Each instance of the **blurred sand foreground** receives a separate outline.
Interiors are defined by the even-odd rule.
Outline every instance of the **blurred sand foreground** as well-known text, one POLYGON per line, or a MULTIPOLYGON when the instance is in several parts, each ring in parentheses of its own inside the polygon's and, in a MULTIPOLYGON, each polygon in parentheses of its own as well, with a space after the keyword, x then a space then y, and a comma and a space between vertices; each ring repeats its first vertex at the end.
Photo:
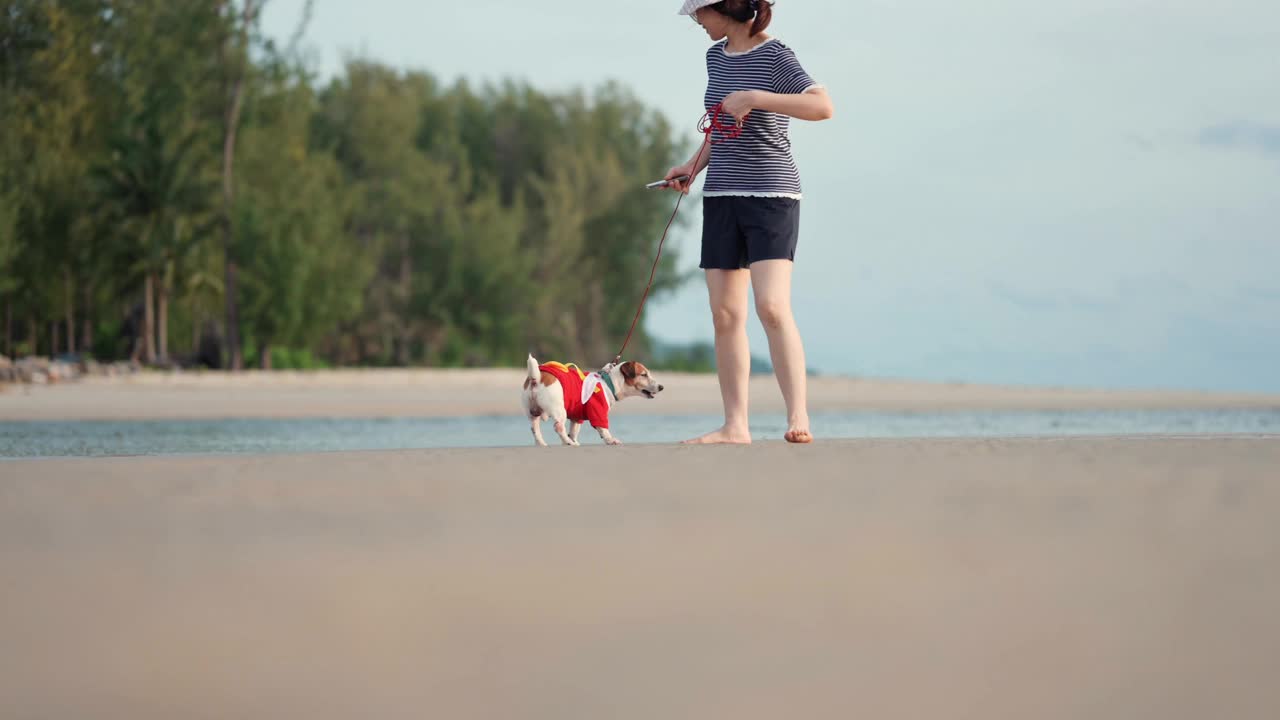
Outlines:
MULTIPOLYGON (((381 369, 228 374, 216 373, 151 373, 113 378, 89 378, 76 383, 45 386, 0 386, 0 420, 111 420, 341 417, 439 417, 522 414, 518 398, 525 371, 521 369, 456 370, 423 369, 415 370, 381 369)), ((1280 408, 1280 396, 1151 391, 1108 391, 915 382, 830 376, 810 379, 809 400, 812 411, 879 410, 897 411, 986 410, 1280 408)), ((688 415, 721 413, 719 389, 715 376, 654 372, 667 389, 656 401, 629 400, 617 411, 624 414, 688 415)), ((771 374, 752 378, 750 401, 752 411, 780 413, 785 409, 776 382, 771 374)))
POLYGON ((1280 438, 863 441, 725 448, 650 447, 420 451, 299 456, 12 461, 0 465, 0 718, 277 718, 766 719, 1272 719, 1280 716, 1280 438))

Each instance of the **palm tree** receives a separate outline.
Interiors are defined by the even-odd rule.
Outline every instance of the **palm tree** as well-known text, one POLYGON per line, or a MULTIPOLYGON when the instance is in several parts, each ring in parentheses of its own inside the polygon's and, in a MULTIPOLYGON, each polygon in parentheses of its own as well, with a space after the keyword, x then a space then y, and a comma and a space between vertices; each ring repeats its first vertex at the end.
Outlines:
POLYGON ((144 310, 142 351, 148 364, 167 360, 167 317, 175 270, 207 233, 210 203, 217 186, 209 170, 206 139, 201 128, 174 118, 163 92, 157 89, 138 115, 130 119, 110 142, 109 162, 96 170, 102 186, 100 196, 114 207, 126 237, 131 238, 132 276, 142 278, 144 310))

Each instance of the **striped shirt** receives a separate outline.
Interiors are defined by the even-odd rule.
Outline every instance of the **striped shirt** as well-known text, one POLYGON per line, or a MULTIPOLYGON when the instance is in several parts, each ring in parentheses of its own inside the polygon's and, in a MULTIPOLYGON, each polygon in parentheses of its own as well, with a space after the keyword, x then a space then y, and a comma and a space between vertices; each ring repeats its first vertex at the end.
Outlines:
MULTIPOLYGON (((713 143, 703 191, 704 196, 742 195, 764 197, 801 197, 800 176, 791 151, 788 116, 756 109, 751 111, 738 138, 722 141, 722 133, 713 131, 713 143)), ((774 37, 747 51, 735 54, 726 50, 727 39, 716 43, 706 52, 708 81, 704 102, 707 111, 735 91, 760 90, 781 94, 799 94, 817 85, 800 64, 793 50, 774 37)), ((733 122, 732 116, 722 115, 721 122, 733 122)))

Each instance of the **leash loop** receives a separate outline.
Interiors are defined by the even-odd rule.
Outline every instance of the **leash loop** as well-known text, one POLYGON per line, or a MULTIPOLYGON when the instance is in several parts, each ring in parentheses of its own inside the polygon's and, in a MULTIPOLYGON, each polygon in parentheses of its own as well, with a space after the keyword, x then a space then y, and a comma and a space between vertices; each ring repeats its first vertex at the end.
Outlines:
POLYGON ((723 103, 718 103, 705 113, 699 122, 698 129, 707 136, 707 142, 715 144, 740 137, 743 127, 723 108, 723 103), (713 132, 718 132, 722 137, 718 140, 714 139, 713 132), (729 121, 725 123, 719 119, 723 116, 728 117, 729 121))

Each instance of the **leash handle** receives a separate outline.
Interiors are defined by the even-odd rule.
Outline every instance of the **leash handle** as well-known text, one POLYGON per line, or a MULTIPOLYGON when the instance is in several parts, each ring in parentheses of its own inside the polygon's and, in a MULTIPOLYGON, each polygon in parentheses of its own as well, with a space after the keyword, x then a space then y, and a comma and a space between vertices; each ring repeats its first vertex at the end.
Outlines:
POLYGON ((707 141, 712 144, 716 144, 729 140, 735 139, 741 135, 743 128, 724 108, 722 103, 718 103, 706 112, 699 123, 698 129, 707 136, 707 141), (731 122, 725 123, 720 121, 721 116, 728 116, 731 122), (713 132, 719 132, 722 137, 718 140, 714 139, 713 132))

